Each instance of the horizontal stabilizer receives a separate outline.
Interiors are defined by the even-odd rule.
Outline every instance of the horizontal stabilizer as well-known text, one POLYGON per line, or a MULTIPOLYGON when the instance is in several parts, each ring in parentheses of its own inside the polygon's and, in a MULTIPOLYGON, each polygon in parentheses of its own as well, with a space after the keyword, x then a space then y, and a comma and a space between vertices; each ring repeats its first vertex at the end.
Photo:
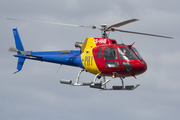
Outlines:
POLYGON ((31 55, 26 55, 22 54, 24 55, 14 55, 14 57, 24 58, 25 59, 34 59, 32 58, 38 59, 42 59, 44 57, 31 55))
POLYGON ((31 55, 27 55, 28 58, 33 58, 42 59, 43 57, 31 55))

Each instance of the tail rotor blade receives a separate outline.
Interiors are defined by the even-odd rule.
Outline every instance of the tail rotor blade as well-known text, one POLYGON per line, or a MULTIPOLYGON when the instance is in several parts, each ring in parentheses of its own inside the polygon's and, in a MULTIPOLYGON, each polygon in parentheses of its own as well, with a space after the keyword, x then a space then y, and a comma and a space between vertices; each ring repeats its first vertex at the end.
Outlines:
POLYGON ((17 52, 19 51, 15 48, 11 47, 9 48, 9 52, 17 52))
POLYGON ((9 48, 9 52, 15 52, 20 53, 24 55, 29 55, 31 54, 23 51, 16 50, 18 49, 11 47, 9 48))
POLYGON ((32 53, 23 52, 25 51, 19 51, 21 54, 26 55, 30 55, 32 53))

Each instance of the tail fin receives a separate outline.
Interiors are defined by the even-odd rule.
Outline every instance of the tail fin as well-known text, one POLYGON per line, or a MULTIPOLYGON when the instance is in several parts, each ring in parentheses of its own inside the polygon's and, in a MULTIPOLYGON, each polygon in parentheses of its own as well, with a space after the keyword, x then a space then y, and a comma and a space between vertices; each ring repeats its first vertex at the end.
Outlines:
POLYGON ((18 32, 17 28, 13 28, 13 32, 15 41, 16 47, 19 51, 24 51, 24 47, 23 46, 19 35, 18 32))
POLYGON ((19 71, 14 72, 14 74, 18 72, 22 69, 25 59, 26 58, 18 58, 17 69, 19 71))
MULTIPOLYGON (((17 28, 13 28, 13 32, 15 41, 16 48, 20 51, 24 51, 24 47, 23 46, 19 35, 18 32, 17 28)), ((18 71, 17 70, 14 74, 20 71, 22 69, 25 59, 26 58, 18 58, 17 69, 18 71)), ((18 54, 22 54, 20 53, 18 52, 18 54)))

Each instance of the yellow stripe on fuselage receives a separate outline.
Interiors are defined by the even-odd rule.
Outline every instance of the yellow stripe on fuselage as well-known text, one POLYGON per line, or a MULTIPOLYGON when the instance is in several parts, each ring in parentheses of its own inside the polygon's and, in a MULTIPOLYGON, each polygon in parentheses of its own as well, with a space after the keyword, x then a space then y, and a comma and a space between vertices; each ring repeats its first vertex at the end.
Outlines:
POLYGON ((94 38, 86 38, 81 48, 82 53, 81 56, 81 60, 84 67, 87 71, 91 73, 96 74, 100 73, 100 72, 95 62, 93 55, 92 49, 95 47, 96 47, 96 42, 95 44, 94 38))

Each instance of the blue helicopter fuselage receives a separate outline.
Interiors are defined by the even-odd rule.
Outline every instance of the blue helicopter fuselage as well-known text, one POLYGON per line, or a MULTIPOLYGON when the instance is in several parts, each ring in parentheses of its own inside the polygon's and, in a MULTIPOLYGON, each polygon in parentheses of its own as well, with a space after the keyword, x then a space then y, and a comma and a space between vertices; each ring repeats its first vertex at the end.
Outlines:
POLYGON ((21 55, 23 54, 14 55, 15 57, 27 59, 42 61, 60 64, 68 65, 78 67, 84 68, 81 61, 81 51, 79 50, 69 50, 71 51, 66 52, 68 51, 63 52, 65 51, 60 51, 44 52, 31 52, 25 51, 27 52, 31 55, 21 55))

